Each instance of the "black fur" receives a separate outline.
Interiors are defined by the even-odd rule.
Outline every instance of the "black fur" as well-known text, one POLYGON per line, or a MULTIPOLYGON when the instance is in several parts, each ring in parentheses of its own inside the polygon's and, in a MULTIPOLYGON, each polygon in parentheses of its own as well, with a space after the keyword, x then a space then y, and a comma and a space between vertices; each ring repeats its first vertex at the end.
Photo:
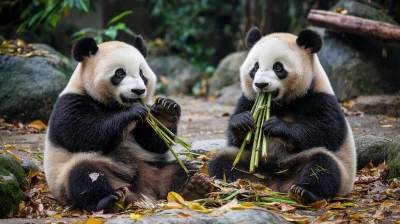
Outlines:
POLYGON ((147 57, 148 51, 147 46, 146 46, 144 41, 141 35, 137 35, 139 36, 136 36, 133 46, 139 50, 139 52, 144 56, 142 57, 147 57))
POLYGON ((98 167, 93 164, 87 163, 82 163, 72 168, 69 174, 68 179, 69 186, 68 193, 71 203, 75 205, 81 209, 85 209, 89 211, 96 211, 101 210, 107 207, 113 200, 104 201, 98 208, 98 203, 114 191, 107 179, 107 177, 103 171, 98 167), (100 173, 96 181, 92 181, 92 179, 88 176, 93 173, 100 173))
POLYGON ((83 62, 85 58, 86 57, 90 57, 91 54, 95 55, 98 50, 98 47, 94 39, 90 37, 85 37, 81 39, 73 46, 72 51, 72 56, 75 60, 79 62, 83 62))
MULTIPOLYGON (((320 93, 309 90, 306 95, 292 101, 288 104, 279 105, 273 101, 271 105, 271 118, 265 122, 263 129, 265 134, 271 137, 279 138, 294 145, 295 150, 301 151, 315 147, 325 147, 329 150, 334 152, 338 150, 343 143, 347 134, 346 121, 343 113, 334 95, 324 93, 320 93), (281 119, 288 111, 295 116, 295 122, 287 122, 281 119)), ((246 111, 250 111, 255 101, 249 101, 246 97, 242 96, 237 103, 236 108, 233 114, 228 127, 228 145, 239 147, 242 141, 243 134, 247 131, 242 131, 241 135, 235 133, 234 125, 239 122, 234 119, 236 115, 246 111)), ((244 118, 242 122, 247 122, 244 118)))
POLYGON ((234 112, 231 116, 229 121, 227 134, 228 140, 228 144, 229 146, 233 146, 240 147, 248 130, 241 130, 241 126, 246 126, 244 127, 251 126, 249 127, 254 126, 254 117, 253 120, 253 124, 252 126, 251 121, 246 114, 250 112, 255 101, 251 101, 247 99, 243 94, 239 99, 236 105, 234 112))
POLYGON ((126 75, 125 71, 122 69, 120 68, 116 70, 114 75, 111 78, 111 83, 114 85, 119 85, 125 77, 126 75), (117 73, 121 73, 125 75, 122 76, 117 74, 117 73))
POLYGON ((148 113, 144 107, 137 103, 130 108, 116 110, 110 109, 97 102, 87 95, 84 95, 68 93, 60 97, 55 104, 49 123, 50 132, 49 137, 50 141, 56 145, 64 148, 72 152, 101 152, 106 153, 118 147, 123 139, 122 138, 123 131, 134 121, 139 121, 144 120, 148 113))
POLYGON ((259 68, 259 64, 257 61, 251 70, 250 70, 249 74, 252 79, 254 79, 255 75, 259 68))
POLYGON ((321 153, 313 155, 308 164, 303 168, 301 172, 300 177, 295 186, 300 187, 296 193, 293 188, 289 192, 297 200, 304 204, 308 204, 320 200, 335 197, 340 187, 341 183, 341 178, 339 169, 337 166, 335 161, 329 156, 321 153), (300 191, 304 191, 302 196, 300 191))
POLYGON ((142 69, 140 69, 139 73, 140 71, 140 76, 142 79, 145 85, 147 86, 148 80, 149 79, 145 76, 144 75, 142 69))
POLYGON ((311 53, 315 53, 319 52, 322 47, 323 43, 323 41, 320 35, 316 32, 308 29, 305 29, 301 31, 298 36, 296 42, 299 46, 304 46, 306 50, 307 49, 310 49, 311 53))
POLYGON ((262 38, 262 35, 260 31, 257 27, 252 27, 248 32, 246 36, 245 42, 247 47, 250 49, 262 38))
POLYGON ((279 79, 283 79, 287 77, 288 75, 288 71, 286 70, 281 62, 275 62, 273 66, 273 69, 275 73, 279 79), (276 68, 277 66, 281 66, 282 69, 281 70, 277 70, 276 68))

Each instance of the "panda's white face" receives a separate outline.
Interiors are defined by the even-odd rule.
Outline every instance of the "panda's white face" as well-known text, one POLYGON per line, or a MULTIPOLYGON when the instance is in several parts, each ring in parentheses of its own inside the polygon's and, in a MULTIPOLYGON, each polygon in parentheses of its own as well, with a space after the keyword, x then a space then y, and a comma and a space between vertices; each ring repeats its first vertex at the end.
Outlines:
POLYGON ((99 45, 99 51, 86 62, 83 69, 88 71, 84 73, 83 79, 85 88, 88 93, 97 100, 106 104, 111 101, 116 102, 124 106, 129 106, 138 101, 138 99, 145 99, 145 101, 149 101, 152 96, 155 86, 156 80, 156 76, 151 70, 141 53, 134 47, 124 43, 118 42, 107 42, 99 45), (88 72, 93 70, 93 75, 88 72))
MULTIPOLYGON (((286 39, 287 37, 282 38, 277 34, 267 36, 258 41, 250 51, 240 70, 242 88, 245 94, 249 98, 254 100, 260 92, 272 92, 273 99, 277 101, 281 100, 285 101, 290 100, 300 95, 305 94, 311 83, 312 79, 311 65, 308 59, 306 52, 302 53, 298 46, 294 43, 292 44, 286 39)), ((292 36, 295 41, 295 36, 292 36)))

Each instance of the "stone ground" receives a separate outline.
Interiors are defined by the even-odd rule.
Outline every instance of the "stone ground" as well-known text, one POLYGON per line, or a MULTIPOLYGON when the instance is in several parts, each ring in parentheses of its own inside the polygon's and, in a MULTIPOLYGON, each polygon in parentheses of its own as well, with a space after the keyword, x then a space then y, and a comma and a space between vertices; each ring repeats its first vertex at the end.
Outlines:
MULTIPOLYGON (((204 150, 211 150, 223 147, 225 135, 225 131, 230 114, 233 110, 233 106, 227 106, 200 99, 196 99, 189 97, 180 97, 174 98, 182 107, 182 116, 179 131, 179 135, 185 140, 189 142, 194 142, 194 148, 200 148, 204 150), (214 144, 207 144, 211 139, 214 144)), ((381 136, 390 139, 400 134, 400 122, 386 117, 382 115, 365 115, 361 116, 355 116, 347 117, 352 128, 355 138, 366 134, 381 136)), ((3 144, 16 144, 16 147, 10 150, 14 153, 22 158, 29 158, 34 160, 37 165, 42 169, 41 159, 43 154, 45 134, 35 134, 19 135, 12 132, 4 131, 0 131, 0 142, 3 144), (33 157, 22 150, 27 148, 34 152, 33 157)), ((46 219, 31 220, 21 219, 8 219, 0 221, 0 223, 43 223, 46 219)), ((208 217, 203 219, 202 223, 210 223, 208 217)), ((62 221, 68 222, 73 221, 70 219, 62 219, 62 221)), ((154 219, 149 219, 146 223, 154 222, 154 219)))

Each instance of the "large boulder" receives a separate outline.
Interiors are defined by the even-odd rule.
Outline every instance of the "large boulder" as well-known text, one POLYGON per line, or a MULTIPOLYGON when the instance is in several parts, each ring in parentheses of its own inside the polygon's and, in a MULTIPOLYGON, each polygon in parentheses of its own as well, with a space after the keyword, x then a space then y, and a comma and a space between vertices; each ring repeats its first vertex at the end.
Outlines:
POLYGON ((388 177, 391 178, 400 178, 400 136, 396 136, 398 137, 395 137, 389 147, 388 162, 389 172, 388 177))
POLYGON ((59 53, 49 46, 40 44, 35 45, 37 50, 48 52, 45 56, 38 56, 26 57, 12 56, 5 54, 0 54, 0 117, 6 118, 6 120, 16 120, 24 122, 28 122, 37 119, 47 121, 50 115, 53 106, 59 94, 66 85, 74 69, 67 58, 59 53))
POLYGON ((11 214, 15 214, 18 210, 19 204, 21 200, 26 200, 25 194, 22 190, 25 185, 27 184, 24 171, 18 162, 10 155, 0 154, 0 196, 1 200, 0 213, 0 218, 3 218, 11 214))
POLYGON ((238 52, 232 53, 228 55, 223 59, 222 59, 217 68, 210 82, 210 95, 219 95, 220 91, 223 87, 229 86, 236 83, 240 80, 240 67, 244 61, 249 51, 238 52))
POLYGON ((243 91, 242 91, 240 83, 235 83, 235 84, 222 88, 216 100, 217 103, 220 103, 224 105, 232 106, 236 105, 237 100, 239 99, 242 94, 243 91))
POLYGON ((154 71, 157 76, 163 76, 167 79, 167 83, 164 90, 167 95, 182 93, 190 93, 192 90, 192 88, 200 79, 202 72, 200 68, 193 65, 188 61, 184 59, 177 56, 166 56, 164 57, 151 57, 147 58, 147 61, 152 70, 154 71))
POLYGON ((355 141, 357 156, 357 169, 361 169, 366 166, 372 161, 373 165, 378 165, 387 160, 389 149, 390 141, 384 138, 370 135, 365 135, 367 136, 362 136, 356 139, 355 141))
MULTIPOLYGON (((317 29, 323 36, 324 42, 324 46, 318 54, 322 65, 327 73, 337 97, 341 101, 346 101, 360 95, 373 94, 391 94, 395 93, 399 90, 400 82, 400 78, 397 74, 400 68, 400 63, 397 62, 400 55, 400 45, 396 44, 384 43, 379 40, 374 38, 343 33, 326 33, 324 29, 317 29)), ((349 15, 359 16, 364 18, 377 20, 392 23, 396 22, 378 9, 368 4, 355 1, 341 1, 331 8, 343 8, 347 10, 349 15)))

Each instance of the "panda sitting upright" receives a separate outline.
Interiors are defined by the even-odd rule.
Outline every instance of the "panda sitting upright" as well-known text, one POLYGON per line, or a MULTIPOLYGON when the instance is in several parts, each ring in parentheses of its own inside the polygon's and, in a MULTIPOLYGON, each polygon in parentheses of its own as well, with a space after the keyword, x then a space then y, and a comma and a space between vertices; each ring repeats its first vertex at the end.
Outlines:
MULTIPOLYGON (((210 175, 221 179, 225 175, 228 180, 233 181, 239 178, 244 178, 260 182, 276 191, 288 192, 291 197, 301 203, 308 204, 321 200, 349 194, 353 186, 356 169, 355 147, 351 129, 338 103, 326 74, 322 67, 316 53, 322 48, 322 39, 316 32, 309 30, 302 30, 298 36, 284 33, 276 33, 262 37, 261 33, 258 28, 253 28, 247 33, 246 44, 250 51, 248 55, 240 69, 240 75, 243 94, 237 102, 235 110, 230 119, 228 129, 228 148, 219 153, 209 164, 210 175), (232 168, 232 164, 235 158, 247 132, 255 128, 255 123, 250 111, 259 92, 271 92, 273 99, 270 110, 271 118, 264 123, 263 132, 269 139, 267 145, 267 160, 261 159, 255 172, 263 175, 266 179, 261 179, 232 168)), ((236 166, 237 169, 248 170, 250 162, 251 151, 248 144, 239 162, 236 166)))
MULTIPOLYGON (((44 166, 46 178, 52 193, 62 204, 74 204, 77 208, 93 211, 115 212, 118 208, 116 203, 124 204, 130 203, 140 198, 144 195, 152 199, 165 198, 170 190, 178 191, 189 178, 176 161, 170 161, 167 147, 162 140, 145 121, 148 111, 138 103, 138 99, 142 99, 149 104, 153 96, 156 82, 156 76, 146 62, 147 49, 141 36, 136 36, 133 46, 122 42, 114 41, 107 42, 97 45, 93 38, 84 38, 77 42, 72 51, 73 56, 79 63, 68 84, 57 100, 50 118, 46 141, 45 150, 44 166)), ((159 98, 151 108, 151 113, 174 133, 176 133, 180 114, 180 106, 171 100, 159 98)))

